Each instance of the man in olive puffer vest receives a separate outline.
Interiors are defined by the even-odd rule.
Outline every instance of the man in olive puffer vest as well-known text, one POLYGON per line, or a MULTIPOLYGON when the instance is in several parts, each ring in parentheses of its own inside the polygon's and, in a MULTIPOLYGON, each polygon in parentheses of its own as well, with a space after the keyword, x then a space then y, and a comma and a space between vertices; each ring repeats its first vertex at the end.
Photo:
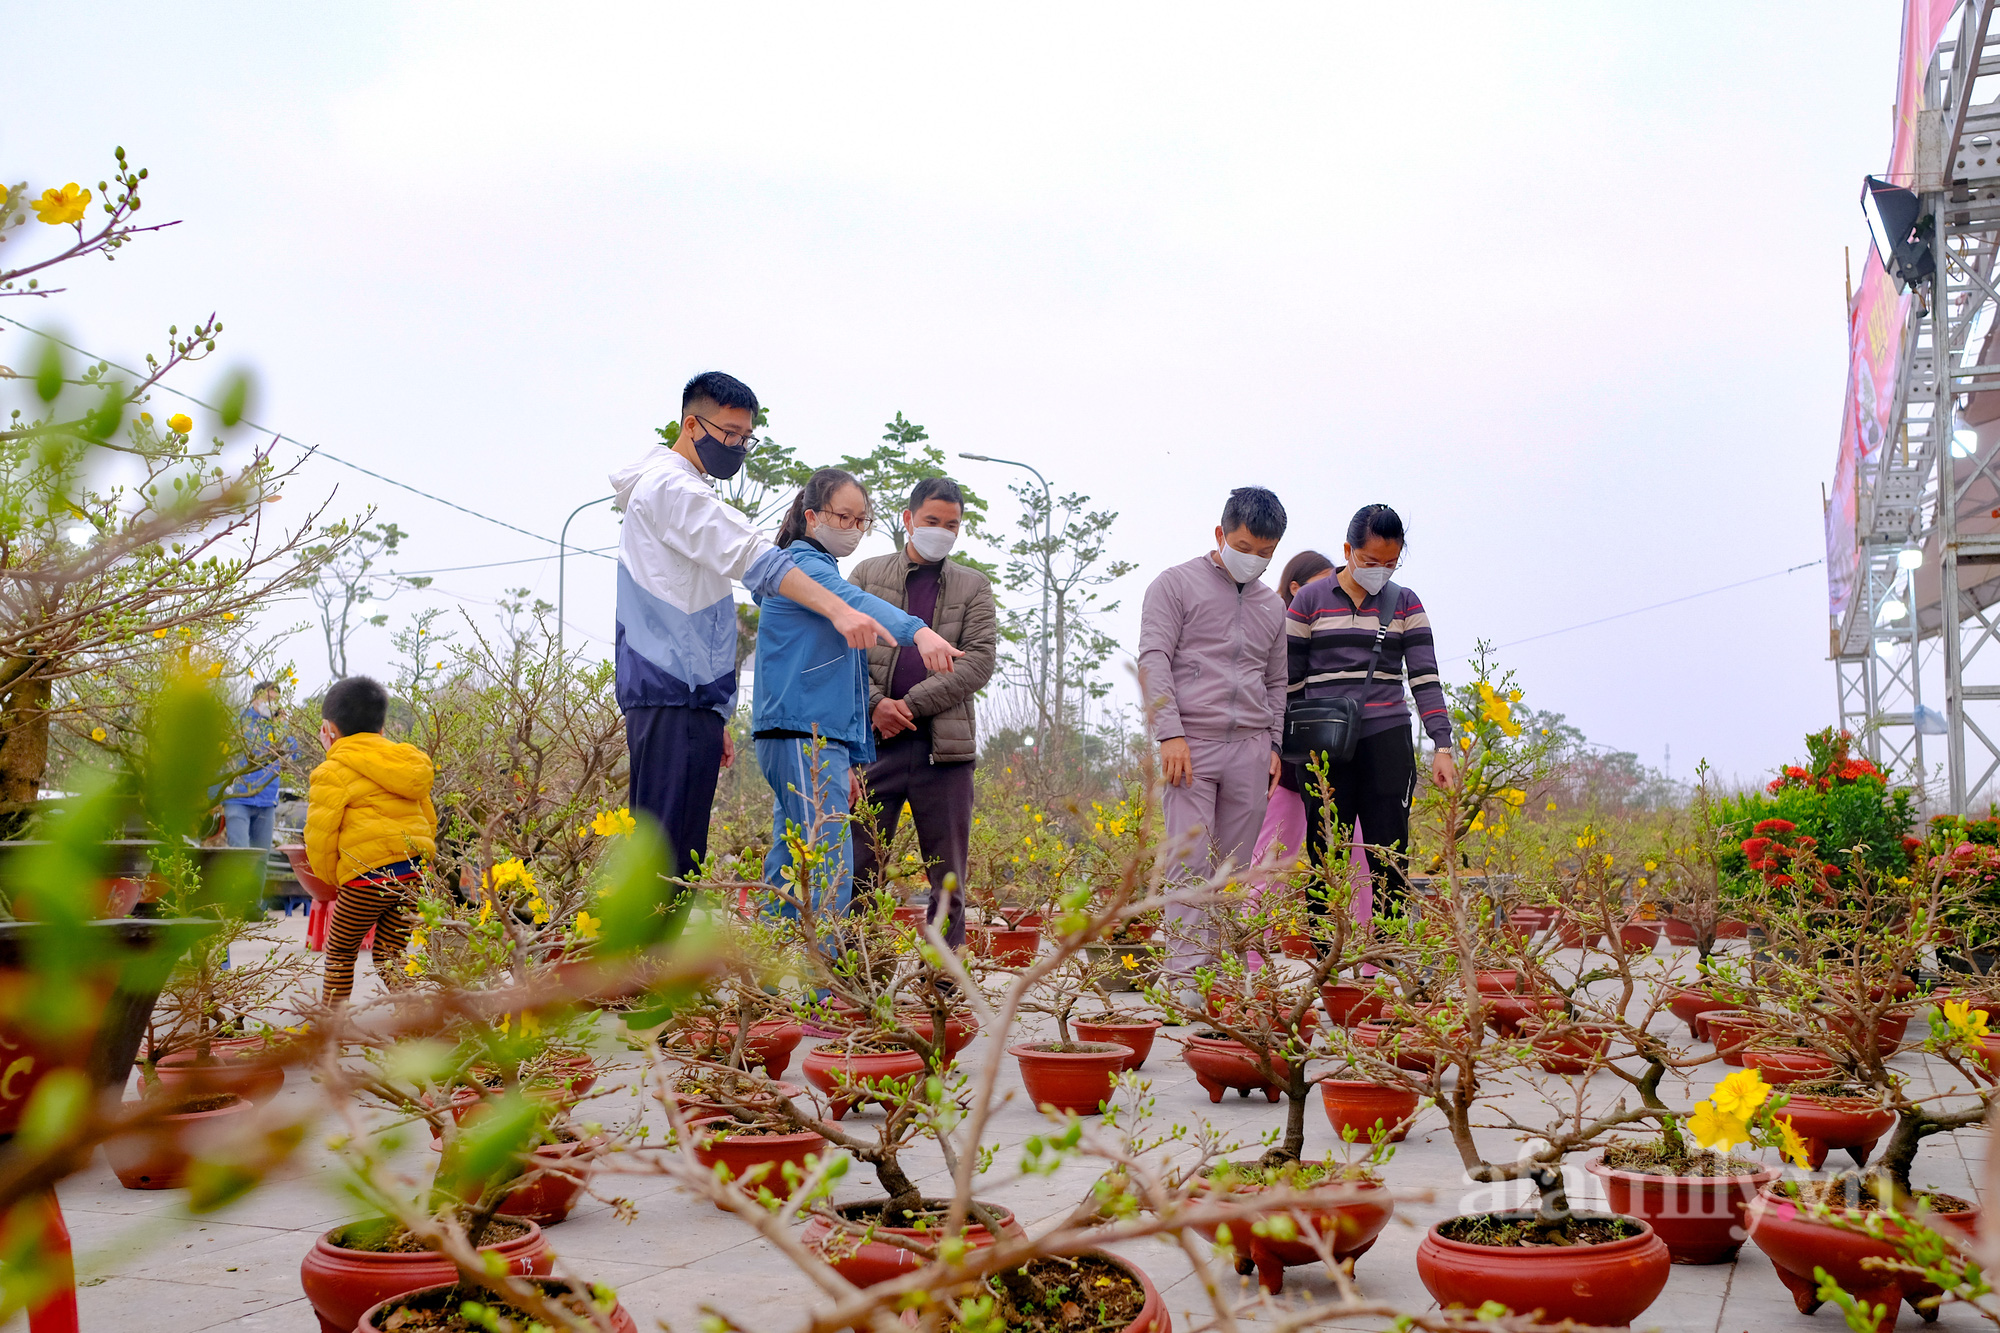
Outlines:
MULTIPOLYGON (((880 847, 893 840, 905 803, 909 806, 931 887, 927 916, 954 949, 963 946, 965 935, 964 887, 974 795, 973 774, 977 743, 974 695, 986 684, 996 666, 997 616, 990 582, 976 570, 946 558, 958 534, 963 514, 963 494, 950 478, 936 477, 919 481, 902 516, 906 539, 900 551, 861 561, 849 577, 856 586, 920 618, 962 654, 949 674, 930 674, 917 654, 892 647, 870 649, 870 718, 878 739, 878 757, 865 772, 866 798, 879 805, 880 847), (945 875, 953 875, 960 891, 946 895, 945 875)), ((866 831, 855 837, 857 894, 874 888, 879 878, 879 845, 866 831)))

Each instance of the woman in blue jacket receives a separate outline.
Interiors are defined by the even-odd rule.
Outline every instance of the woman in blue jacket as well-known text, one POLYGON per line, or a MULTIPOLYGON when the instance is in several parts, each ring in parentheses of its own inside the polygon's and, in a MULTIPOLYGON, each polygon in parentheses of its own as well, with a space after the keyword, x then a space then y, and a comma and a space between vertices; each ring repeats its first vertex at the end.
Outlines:
MULTIPOLYGON (((754 676, 752 725, 759 765, 774 793, 773 846, 764 863, 764 881, 793 900, 780 907, 783 914, 795 918, 804 888, 783 878, 795 861, 786 836, 788 824, 822 855, 809 875, 815 912, 845 912, 851 897, 851 837, 847 821, 856 795, 854 769, 875 759, 874 739, 868 716, 869 681, 866 651, 850 647, 827 619, 776 593, 755 597, 760 610, 754 676)), ((874 617, 902 645, 915 645, 930 670, 948 672, 959 652, 917 618, 843 580, 836 560, 852 553, 869 526, 869 495, 849 472, 822 468, 810 477, 781 524, 776 544, 790 553, 800 570, 852 607, 874 617)))

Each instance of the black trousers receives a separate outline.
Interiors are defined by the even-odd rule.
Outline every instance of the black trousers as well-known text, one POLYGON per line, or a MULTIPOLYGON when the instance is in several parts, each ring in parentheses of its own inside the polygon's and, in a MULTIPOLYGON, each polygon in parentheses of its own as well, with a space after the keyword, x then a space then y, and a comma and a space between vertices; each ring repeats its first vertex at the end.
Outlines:
POLYGON ((856 901, 878 888, 882 872, 880 852, 894 840, 905 805, 909 808, 931 888, 927 916, 954 950, 964 945, 966 927, 964 890, 974 798, 974 762, 932 764, 929 733, 921 727, 879 743, 877 759, 864 771, 865 798, 879 805, 879 845, 872 831, 857 825, 855 840, 856 901), (944 884, 946 873, 956 876, 957 891, 947 895, 944 884))
POLYGON ((722 761, 724 719, 712 709, 684 707, 639 707, 625 712, 629 762, 629 806, 635 815, 642 810, 654 817, 669 844, 677 877, 693 875, 697 860, 706 856, 711 812, 722 761))
MULTIPOLYGON (((1415 755, 1408 729, 1400 727, 1361 738, 1351 759, 1327 764, 1327 781, 1336 818, 1343 833, 1359 821, 1362 840, 1368 847, 1376 916, 1400 915, 1408 888, 1407 861, 1410 809, 1416 781, 1415 755)), ((1323 828, 1325 794, 1308 766, 1300 765, 1307 824, 1306 851, 1312 865, 1323 866, 1328 851, 1323 828)), ((1314 912, 1324 911, 1324 903, 1316 897, 1310 905, 1314 912)))

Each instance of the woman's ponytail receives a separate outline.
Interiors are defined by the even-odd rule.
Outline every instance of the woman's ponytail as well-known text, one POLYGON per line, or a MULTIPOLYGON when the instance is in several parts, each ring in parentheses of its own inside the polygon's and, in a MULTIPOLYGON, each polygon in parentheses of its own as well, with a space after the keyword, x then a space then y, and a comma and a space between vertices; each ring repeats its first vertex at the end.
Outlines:
POLYGON ((806 513, 805 492, 803 488, 796 496, 780 524, 775 542, 781 549, 806 536, 806 513))

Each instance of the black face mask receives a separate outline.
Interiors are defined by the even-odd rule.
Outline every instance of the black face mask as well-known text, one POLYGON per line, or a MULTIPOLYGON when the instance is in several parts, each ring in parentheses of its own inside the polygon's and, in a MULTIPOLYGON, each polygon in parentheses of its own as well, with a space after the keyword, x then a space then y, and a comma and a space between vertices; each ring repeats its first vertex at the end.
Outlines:
POLYGON ((728 446, 707 433, 704 427, 702 434, 692 441, 705 472, 719 480, 726 480, 734 476, 741 468, 747 456, 748 450, 746 446, 728 446))

